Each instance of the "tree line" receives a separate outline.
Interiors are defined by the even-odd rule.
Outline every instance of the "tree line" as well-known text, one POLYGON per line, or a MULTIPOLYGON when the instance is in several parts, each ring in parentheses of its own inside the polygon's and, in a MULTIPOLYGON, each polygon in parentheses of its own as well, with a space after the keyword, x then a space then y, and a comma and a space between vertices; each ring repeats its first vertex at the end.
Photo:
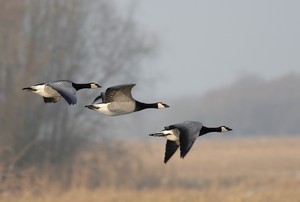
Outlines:
MULTIPOLYGON (((81 83, 89 81, 94 81, 102 85, 110 82, 137 81, 142 73, 140 66, 141 62, 152 53, 154 47, 145 34, 139 31, 131 13, 121 16, 112 1, 99 0, 87 2, 80 0, 29 0, 25 1, 17 0, 8 1, 0 0, 0 121, 0 171, 1 179, 5 179, 5 175, 34 167, 38 171, 49 170, 49 165, 58 169, 53 172, 59 175, 63 175, 72 171, 72 163, 78 152, 88 145, 92 138, 97 133, 100 138, 96 139, 105 147, 108 138, 104 137, 107 132, 106 126, 109 121, 96 119, 94 115, 87 116, 82 112, 84 104, 89 104, 95 95, 88 92, 80 92, 78 107, 70 107, 62 102, 45 105, 41 99, 20 91, 23 87, 41 82, 66 79, 81 83), (99 127, 103 129, 99 132, 99 127)), ((118 149, 108 146, 103 150, 109 153, 118 152, 123 149, 121 145, 118 149)), ((71 179, 64 180, 68 183, 71 179)))

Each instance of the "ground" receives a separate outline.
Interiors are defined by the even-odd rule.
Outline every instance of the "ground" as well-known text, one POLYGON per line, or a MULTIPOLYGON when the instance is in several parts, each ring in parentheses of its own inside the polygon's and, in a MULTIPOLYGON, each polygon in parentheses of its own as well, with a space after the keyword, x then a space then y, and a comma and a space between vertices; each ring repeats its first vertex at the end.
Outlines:
MULTIPOLYGON (((137 153, 143 169, 134 171, 136 176, 132 177, 132 183, 126 182, 124 186, 119 187, 115 184, 92 189, 82 186, 74 186, 65 191, 56 190, 51 184, 43 183, 40 189, 33 189, 29 187, 16 194, 9 192, 3 192, 0 197, 0 202, 50 202, 54 201, 59 202, 95 202, 103 201, 112 202, 133 202, 137 201, 150 202, 198 201, 215 202, 215 201, 230 202, 300 202, 300 138, 263 138, 241 139, 228 139, 222 140, 199 138, 185 159, 180 159, 177 152, 166 165, 163 162, 164 149, 165 143, 165 139, 155 139, 145 142, 134 142, 128 143, 128 147, 133 152, 137 153)), ((134 162, 135 158, 130 160, 134 162)))

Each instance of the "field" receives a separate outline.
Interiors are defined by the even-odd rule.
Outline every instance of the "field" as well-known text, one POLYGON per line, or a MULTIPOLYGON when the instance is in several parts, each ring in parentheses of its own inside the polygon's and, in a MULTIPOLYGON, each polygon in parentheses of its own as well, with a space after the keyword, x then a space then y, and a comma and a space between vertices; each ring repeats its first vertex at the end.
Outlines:
MULTIPOLYGON (((290 138, 228 139, 222 140, 199 138, 186 158, 182 160, 177 152, 167 164, 163 164, 163 159, 165 140, 161 139, 153 139, 147 143, 141 142, 128 143, 127 146, 134 158, 129 160, 127 164, 131 164, 138 158, 142 165, 134 170, 134 175, 130 179, 124 178, 125 183, 119 186, 115 183, 105 186, 101 186, 94 189, 88 188, 77 183, 66 191, 60 191, 50 182, 43 182, 38 189, 28 186, 19 193, 3 192, 0 197, 1 202, 68 202, 97 202, 101 201, 116 202, 132 202, 139 201, 148 202, 201 201, 214 202, 218 201, 229 202, 300 202, 300 138, 290 138)), ((75 178, 85 178, 84 167, 77 171, 75 178)), ((127 176, 126 168, 121 175, 127 176)), ((86 154, 82 154, 82 158, 86 158, 86 154)), ((119 162, 112 162, 113 166, 119 162)))

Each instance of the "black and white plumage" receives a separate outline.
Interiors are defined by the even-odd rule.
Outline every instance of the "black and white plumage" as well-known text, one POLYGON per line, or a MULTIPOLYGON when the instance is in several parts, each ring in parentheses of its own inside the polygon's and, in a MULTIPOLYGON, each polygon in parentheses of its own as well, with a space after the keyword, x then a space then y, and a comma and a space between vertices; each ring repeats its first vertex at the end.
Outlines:
POLYGON ((152 103, 143 103, 136 100, 132 97, 131 91, 135 84, 123 84, 125 85, 120 85, 109 87, 106 91, 101 93, 94 101, 94 102, 101 98, 103 102, 85 106, 88 108, 104 114, 106 115, 113 116, 121 115, 130 113, 142 110, 149 108, 152 108, 161 109, 169 107, 168 105, 162 102, 152 103))
POLYGON ((38 94, 43 97, 45 103, 55 103, 59 101, 62 96, 70 105, 74 104, 73 105, 77 103, 76 91, 86 88, 89 89, 94 89, 102 87, 98 84, 93 82, 94 83, 85 83, 81 84, 72 82, 73 81, 65 80, 58 80, 60 81, 56 81, 44 83, 39 84, 24 88, 21 90, 27 90, 32 92, 38 94))
POLYGON ((197 138, 198 137, 211 132, 225 132, 233 130, 225 126, 223 126, 212 128, 203 126, 202 123, 198 122, 190 121, 186 121, 186 122, 175 124, 168 126, 165 127, 161 132, 150 134, 150 136, 160 137, 164 137, 167 139, 165 151, 164 163, 165 163, 169 160, 179 147, 180 147, 180 158, 184 158, 191 148, 197 138))

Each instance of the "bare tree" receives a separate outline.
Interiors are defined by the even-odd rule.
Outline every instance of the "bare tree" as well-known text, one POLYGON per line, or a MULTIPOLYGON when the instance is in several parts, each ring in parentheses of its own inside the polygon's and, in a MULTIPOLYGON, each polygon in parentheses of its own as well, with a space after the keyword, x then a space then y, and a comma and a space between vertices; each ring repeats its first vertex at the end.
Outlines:
POLYGON ((28 85, 46 81, 61 79, 70 79, 78 82, 95 81, 103 85, 108 82, 121 82, 127 80, 136 80, 140 72, 139 64, 154 48, 135 26, 134 21, 131 15, 124 18, 119 16, 111 1, 99 0, 91 2, 80 0, 27 0, 23 1, 15 0, 10 1, 0 0, 1 5, 0 10, 0 92, 1 127, 0 148, 1 168, 3 172, 34 165, 41 168, 50 163, 58 165, 62 163, 71 165, 72 159, 88 139, 86 136, 95 130, 95 125, 81 121, 87 119, 82 110, 83 102, 91 102, 83 99, 86 96, 91 99, 92 92, 80 92, 80 99, 78 107, 69 107, 62 101, 58 103, 45 105, 42 100, 22 92, 21 88, 28 85))

